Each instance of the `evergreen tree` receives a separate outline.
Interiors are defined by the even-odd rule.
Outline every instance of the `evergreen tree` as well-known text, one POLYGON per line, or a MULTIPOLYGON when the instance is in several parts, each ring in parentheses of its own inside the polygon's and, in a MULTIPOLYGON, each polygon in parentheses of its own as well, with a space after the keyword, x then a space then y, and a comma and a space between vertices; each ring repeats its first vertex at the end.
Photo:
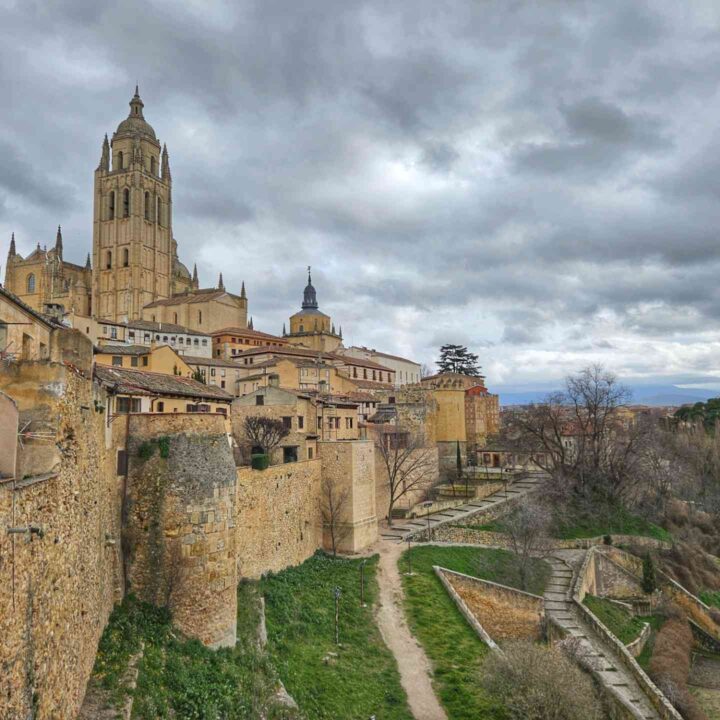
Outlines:
POLYGON ((650 594, 654 592, 657 588, 657 583, 654 563, 649 553, 646 554, 643 560, 643 569, 642 588, 645 593, 650 594))
POLYGON ((481 368, 478 363, 478 356, 468 351, 466 346, 451 344, 445 344, 440 349, 440 358, 436 363, 441 373, 458 373, 473 376, 479 376, 481 368))

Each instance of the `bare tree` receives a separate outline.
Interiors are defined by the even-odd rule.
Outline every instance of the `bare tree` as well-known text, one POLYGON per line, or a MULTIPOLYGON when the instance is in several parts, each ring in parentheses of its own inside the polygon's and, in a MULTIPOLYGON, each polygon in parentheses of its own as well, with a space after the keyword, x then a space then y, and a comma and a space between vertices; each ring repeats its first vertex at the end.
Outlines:
POLYGON ((279 420, 262 416, 255 415, 246 417, 243 422, 243 428, 245 436, 252 446, 262 448, 265 453, 269 455, 289 433, 289 429, 279 420))
POLYGON ((434 478, 435 465, 432 449, 426 446, 421 434, 411 432, 400 425, 385 426, 375 428, 375 445, 386 474, 385 482, 389 492, 388 524, 392 526, 392 511, 399 499, 414 491, 428 490, 434 478))
POLYGON ((333 557, 336 557, 338 546, 349 533, 351 528, 341 523, 350 497, 349 488, 340 489, 331 478, 327 477, 322 480, 320 503, 323 525, 329 532, 333 557))
POLYGON ((537 502, 530 498, 525 497, 511 513, 504 518, 501 524, 504 531, 508 534, 511 546, 516 558, 520 583, 523 590, 527 590, 531 562, 534 557, 542 556, 546 554, 550 545, 548 537, 552 515, 545 505, 537 502))

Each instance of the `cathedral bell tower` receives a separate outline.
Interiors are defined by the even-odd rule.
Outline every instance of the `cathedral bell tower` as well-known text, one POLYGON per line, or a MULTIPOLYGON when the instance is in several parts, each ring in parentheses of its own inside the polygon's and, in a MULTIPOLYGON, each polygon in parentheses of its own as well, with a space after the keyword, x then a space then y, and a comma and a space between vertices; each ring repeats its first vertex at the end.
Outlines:
POLYGON ((143 305, 171 296, 172 291, 175 245, 172 233, 172 186, 167 149, 160 146, 153 129, 143 117, 143 104, 136 85, 134 97, 130 101, 130 114, 119 125, 110 142, 105 135, 99 167, 95 170, 94 189, 94 203, 92 300, 93 314, 98 318, 119 321, 141 318, 143 305))

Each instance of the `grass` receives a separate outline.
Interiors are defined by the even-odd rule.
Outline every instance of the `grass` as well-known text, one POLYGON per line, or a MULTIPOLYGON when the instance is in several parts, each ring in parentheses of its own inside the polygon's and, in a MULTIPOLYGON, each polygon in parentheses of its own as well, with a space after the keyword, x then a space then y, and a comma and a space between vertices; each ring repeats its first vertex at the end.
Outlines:
MULTIPOLYGON (((613 508, 597 515, 586 515, 563 507, 563 515, 556 518, 555 526, 552 533, 554 537, 565 540, 601 537, 607 535, 633 535, 653 538, 663 541, 672 542, 672 536, 667 530, 629 512, 623 508, 613 508)), ((473 530, 504 533, 503 522, 501 518, 494 521, 480 525, 465 525, 461 527, 473 530)))
POLYGON ((365 568, 365 607, 361 607, 359 593, 359 560, 333 559, 319 553, 301 565, 260 580, 259 587, 265 597, 269 654, 285 685, 308 720, 367 720, 372 714, 379 720, 410 720, 411 716, 394 658, 383 642, 374 619, 372 606, 378 593, 376 578, 377 557, 369 559, 365 568), (340 610, 340 648, 334 643, 334 587, 341 587, 340 610))
POLYGON ((720 608, 720 591, 711 591, 701 591, 699 594, 700 599, 707 605, 713 607, 720 608))
MULTIPOLYGON (((411 557, 413 575, 403 575, 406 611, 412 632, 422 644, 434 667, 435 689, 451 720, 474 720, 478 718, 500 720, 507 717, 504 707, 480 686, 479 680, 483 659, 489 651, 464 619, 432 570, 433 564, 511 586, 518 586, 518 574, 513 555, 507 551, 462 547, 422 545, 405 552, 400 561, 400 569, 406 572, 408 551, 411 557)), ((542 561, 533 561, 529 591, 541 594, 550 575, 550 567, 542 561)))
POLYGON ((650 624, 656 630, 659 626, 659 619, 654 616, 644 617, 636 617, 628 610, 606 599, 587 594, 583 602, 595 615, 622 643, 627 644, 637 639, 643 629, 646 622, 650 624))
POLYGON ((100 642, 93 674, 93 680, 106 690, 111 700, 118 704, 129 692, 124 686, 124 675, 130 658, 144 646, 144 651, 138 665, 138 675, 132 714, 133 720, 154 720, 158 718, 182 718, 190 720, 240 720, 257 716, 264 708, 269 719, 294 718, 295 714, 279 708, 266 708, 266 703, 276 685, 275 674, 265 657, 254 646, 254 634, 247 642, 241 641, 233 648, 210 650, 197 641, 186 638, 172 625, 169 611, 138 601, 131 596, 114 610, 100 642))
POLYGON ((577 514, 570 512, 569 516, 557 518, 554 535, 560 539, 573 539, 590 538, 608 535, 634 535, 654 538, 661 541, 672 542, 672 536, 667 530, 631 513, 622 507, 615 507, 598 514, 577 514))

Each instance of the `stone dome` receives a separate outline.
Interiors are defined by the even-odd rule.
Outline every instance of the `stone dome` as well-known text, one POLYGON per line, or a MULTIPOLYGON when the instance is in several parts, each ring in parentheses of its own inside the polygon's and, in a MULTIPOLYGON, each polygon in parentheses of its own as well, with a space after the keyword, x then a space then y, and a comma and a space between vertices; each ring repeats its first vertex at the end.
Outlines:
POLYGON ((136 85, 135 94, 129 104, 131 109, 128 117, 119 124, 114 137, 123 136, 143 136, 155 143, 158 143, 155 132, 151 125, 144 119, 143 112, 144 105, 139 95, 138 88, 136 85))

